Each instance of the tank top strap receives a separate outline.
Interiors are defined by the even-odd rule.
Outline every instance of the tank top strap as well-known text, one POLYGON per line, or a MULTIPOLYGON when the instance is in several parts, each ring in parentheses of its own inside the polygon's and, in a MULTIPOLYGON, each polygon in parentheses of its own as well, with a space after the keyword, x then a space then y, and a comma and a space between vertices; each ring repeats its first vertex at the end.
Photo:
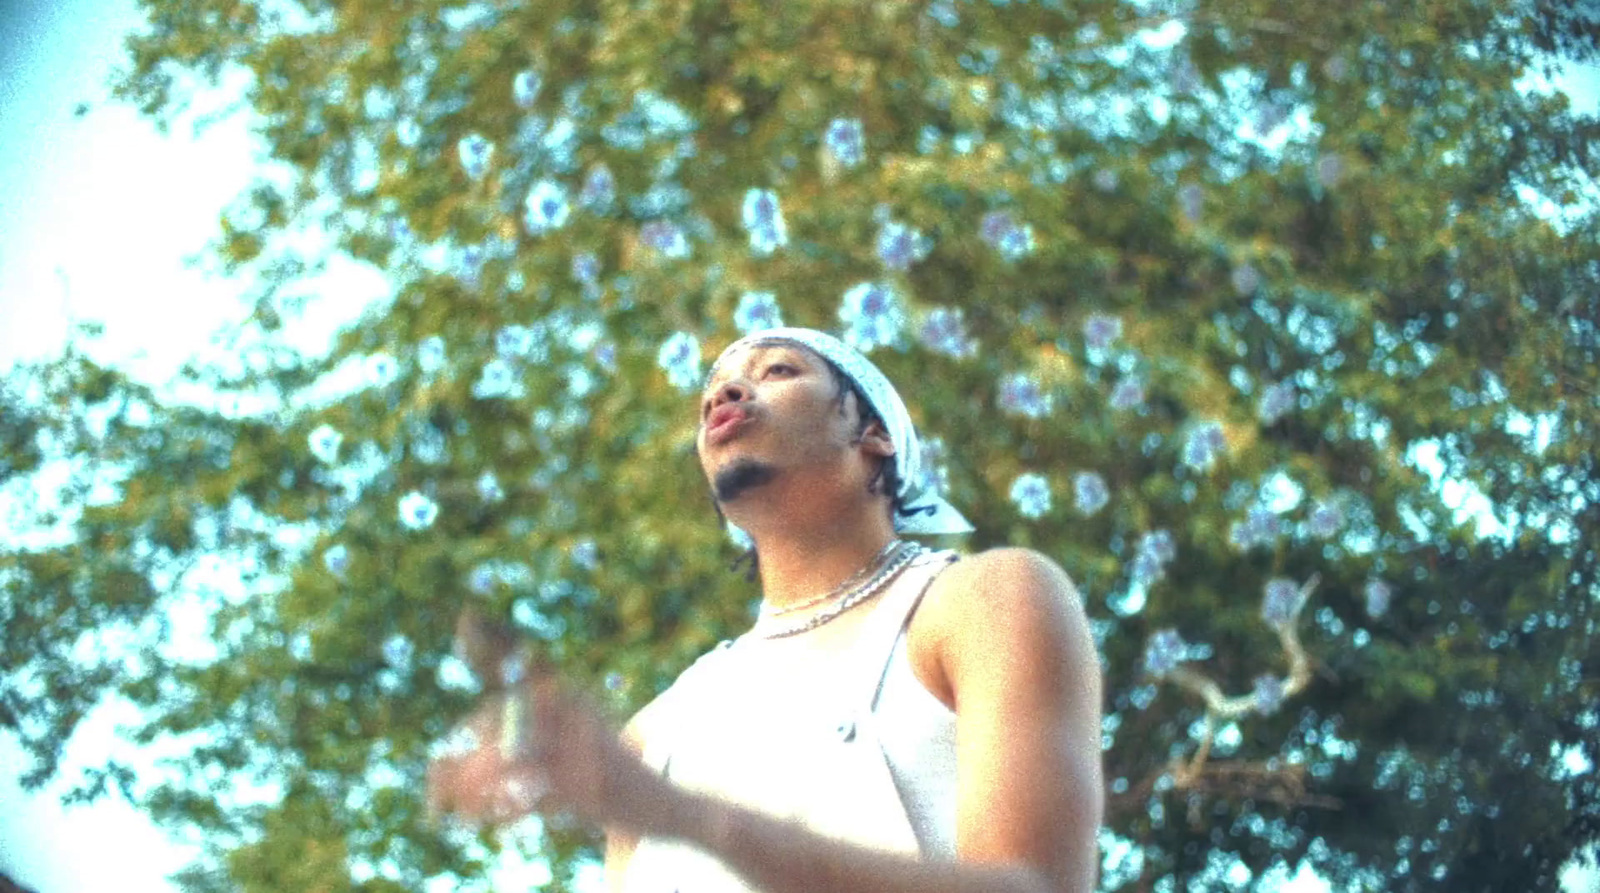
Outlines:
POLYGON ((953 550, 939 550, 923 555, 905 569, 880 602, 856 646, 854 658, 859 665, 852 684, 860 687, 850 694, 850 703, 869 715, 873 711, 887 674, 895 647, 925 593, 936 577, 959 557, 953 550))

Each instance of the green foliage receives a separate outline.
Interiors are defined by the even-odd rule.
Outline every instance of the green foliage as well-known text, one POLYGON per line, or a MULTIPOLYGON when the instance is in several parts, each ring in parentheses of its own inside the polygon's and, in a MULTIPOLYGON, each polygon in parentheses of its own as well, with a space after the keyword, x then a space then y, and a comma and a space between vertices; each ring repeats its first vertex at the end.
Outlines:
MULTIPOLYGON (((696 655, 746 622, 753 593, 714 517, 693 455, 694 405, 661 347, 686 335, 707 358, 738 335, 748 293, 772 292, 785 321, 885 341, 871 352, 943 447, 938 464, 949 495, 979 527, 965 548, 1026 544, 1058 559, 1081 585, 1105 657, 1110 829, 1143 855, 1105 885, 1209 884, 1240 863, 1257 879, 1306 859, 1337 882, 1397 890, 1550 890, 1565 858, 1600 835, 1596 774, 1561 770, 1569 748, 1595 761, 1595 644, 1600 247, 1595 244, 1595 120, 1514 85, 1551 57, 1595 61, 1594 26, 1557 9, 1520 13, 1466 0, 1389 5, 1026 3, 497 3, 144 0, 152 28, 131 40, 123 96, 159 118, 180 107, 187 80, 247 69, 249 102, 278 167, 224 216, 217 249, 229 267, 265 283, 233 370, 192 370, 190 383, 222 396, 212 410, 169 402, 76 355, 17 376, 0 398, 0 483, 20 493, 53 467, 72 471, 58 502, 19 525, 49 531, 0 555, 5 660, 0 722, 21 734, 48 779, 77 720, 106 693, 132 699, 149 720, 135 740, 186 742, 180 773, 144 790, 108 772, 158 818, 206 831, 212 857, 181 877, 190 890, 416 889, 437 875, 481 876, 486 856, 419 813, 426 752, 471 699, 447 650, 455 614, 470 599, 507 613, 571 676, 607 690, 621 712, 642 705, 696 655), (1323 580, 1298 625, 1316 670, 1306 690, 1225 730, 1207 763, 1192 762, 1202 705, 1145 673, 1147 642, 1164 629, 1211 646, 1198 668, 1233 693, 1285 668, 1258 595, 1272 578, 1323 580), (308 230, 386 273, 394 296, 345 329, 329 357, 296 357, 279 334, 319 257, 295 254, 308 230), (181 647, 162 624, 197 605, 210 617, 210 650, 181 647), (1459 494, 1483 494, 1498 528, 1482 536, 1459 494), (1042 475, 1050 506, 1011 495, 1025 474, 1042 475), (1140 558, 1145 535, 1168 532, 1176 557, 1140 558), (893 301, 841 315, 867 282, 893 301), (1082 503, 1078 474, 1098 474, 1109 499, 1082 503), (783 226, 761 208, 752 190, 772 190, 783 226)), ((551 827, 534 842, 554 857, 554 889, 569 889, 589 839, 551 827)))

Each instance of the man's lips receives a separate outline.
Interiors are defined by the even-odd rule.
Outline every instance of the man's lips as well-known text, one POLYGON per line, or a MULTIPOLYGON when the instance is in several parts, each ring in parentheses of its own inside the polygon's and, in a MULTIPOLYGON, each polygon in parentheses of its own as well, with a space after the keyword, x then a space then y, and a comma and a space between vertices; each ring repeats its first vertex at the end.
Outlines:
POLYGON ((730 438, 751 416, 744 408, 734 404, 723 404, 712 411, 706 422, 706 439, 709 444, 718 444, 730 438))

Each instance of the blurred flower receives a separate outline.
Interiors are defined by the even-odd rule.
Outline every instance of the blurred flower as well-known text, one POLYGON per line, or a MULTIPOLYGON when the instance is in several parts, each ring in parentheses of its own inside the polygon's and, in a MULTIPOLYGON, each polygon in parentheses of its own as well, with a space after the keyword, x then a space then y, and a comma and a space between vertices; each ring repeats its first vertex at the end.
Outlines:
POLYGON ((1130 374, 1122 377, 1114 387, 1110 400, 1110 405, 1115 409, 1124 410, 1136 407, 1144 402, 1145 394, 1143 385, 1136 376, 1130 374))
POLYGON ((1367 582, 1364 588, 1365 604, 1366 613, 1372 618, 1377 618, 1387 613, 1391 602, 1391 590, 1387 583, 1373 578, 1367 582))
POLYGON ((1320 538, 1328 538, 1334 536, 1344 525, 1344 515, 1337 505, 1330 502, 1321 502, 1316 505, 1312 511, 1308 520, 1308 529, 1313 536, 1320 538))
POLYGON ((523 70, 514 77, 512 84, 513 99, 518 108, 525 110, 532 108, 542 87, 542 76, 534 70, 523 70))
POLYGON ((919 334, 921 342, 932 351, 959 359, 974 356, 977 351, 977 343, 968 336, 965 328, 962 309, 940 307, 932 309, 925 319, 919 334))
POLYGON ((994 211, 985 215, 980 222, 980 237, 997 250, 1007 260, 1015 260, 1030 253, 1034 246, 1031 226, 1017 224, 1009 213, 1004 211, 994 211))
POLYGON ((1035 379, 1028 374, 1018 372, 1003 378, 1000 384, 998 401, 1001 409, 1009 413, 1035 419, 1048 415, 1054 406, 1050 396, 1044 393, 1035 379))
POLYGON ((681 391, 692 391, 700 385, 701 369, 701 352, 697 339, 687 332, 679 331, 669 336, 660 346, 657 361, 659 366, 666 371, 669 382, 681 391))
POLYGON ((531 188, 526 200, 524 221, 530 233, 534 235, 541 235, 549 231, 563 227, 569 218, 570 210, 565 189, 559 184, 549 180, 540 180, 531 188))
POLYGON ((600 264, 598 259, 593 253, 583 252, 574 256, 571 262, 570 271, 572 278, 576 281, 585 285, 593 285, 597 283, 600 270, 600 264))
POLYGON ((1029 472, 1018 476, 1011 486, 1009 496, 1023 516, 1032 519, 1040 518, 1052 509, 1051 493, 1048 481, 1041 475, 1029 472))
POLYGON ((750 250, 758 256, 766 256, 787 244, 787 231, 776 191, 751 188, 747 191, 744 198, 742 212, 743 223, 749 234, 750 250))
POLYGON ((945 27, 952 28, 959 24, 960 19, 953 0, 935 0, 927 7, 927 15, 945 27))
POLYGON ((365 362, 365 369, 367 381, 371 386, 382 387, 389 385, 398 377, 399 371, 398 363, 387 353, 378 352, 368 356, 365 362))
POLYGON ((847 327, 842 339, 865 354, 877 346, 890 346, 897 343, 905 326, 905 318, 894 292, 887 287, 876 283, 863 282, 851 287, 844 295, 838 317, 847 327))
POLYGON ((1259 420, 1266 425, 1272 425, 1294 408, 1295 402, 1295 391, 1293 383, 1289 381, 1284 381, 1272 385, 1264 389, 1258 402, 1257 411, 1259 420))
POLYGON ((444 367, 447 360, 444 339, 437 334, 426 338, 419 342, 417 349, 417 362, 420 369, 427 374, 436 373, 444 367))
POLYGON ((1102 168, 1096 171, 1091 178, 1093 186, 1097 189, 1104 192, 1114 191, 1119 183, 1119 176, 1114 170, 1102 168))
POLYGON ((937 437, 928 437, 922 441, 921 452, 921 476, 920 487, 922 491, 941 494, 947 492, 949 475, 948 462, 948 449, 944 441, 937 437))
POLYGON ((1147 641, 1143 662, 1146 673, 1159 678, 1167 675, 1177 668, 1179 664, 1190 659, 1190 647, 1175 629, 1168 628, 1154 632, 1147 641))
POLYGON ((520 383, 513 367, 502 358, 494 358, 484 365, 479 380, 472 386, 472 395, 477 399, 490 399, 520 395, 520 383))
POLYGON ((640 240, 647 247, 668 258, 681 259, 690 256, 690 247, 684 232, 679 226, 664 220, 653 220, 640 227, 640 240))
POLYGON ((569 555, 574 564, 583 570, 592 571, 598 567, 599 563, 598 547, 594 541, 586 538, 575 542, 569 550, 569 555))
POLYGON ((1260 284, 1260 277, 1253 265, 1248 262, 1244 262, 1234 267, 1230 275, 1230 281, 1236 293, 1242 297, 1250 297, 1255 293, 1260 284))
POLYGON ((782 326, 781 314, 774 294, 770 292, 746 292, 741 295, 739 303, 734 313, 734 325, 743 334, 782 326))
POLYGON ((486 502, 499 502, 505 498, 505 493, 493 471, 484 471, 477 480, 476 489, 481 499, 486 502))
POLYGON ((1326 153, 1319 157, 1316 167, 1316 177, 1320 185, 1326 188, 1332 188, 1338 184, 1343 177, 1345 169, 1344 161, 1338 154, 1326 153))
POLYGON ((464 171, 470 179, 479 180, 486 174, 494 151, 494 145, 480 134, 472 133, 462 138, 458 143, 458 157, 464 171))
POLYGON ((845 167, 855 167, 864 160, 864 135, 861 120, 852 118, 836 118, 829 123, 824 133, 824 144, 829 154, 840 164, 845 167))
POLYGON ((536 338, 534 331, 530 327, 514 324, 508 324, 497 330, 495 336, 496 353, 503 357, 526 357, 534 349, 536 338))
POLYGON ((876 240, 876 250, 878 258, 889 269, 899 271, 908 270, 912 264, 925 258, 931 249, 931 240, 919 231, 899 222, 890 220, 883 223, 876 240))
POLYGON ((334 464, 337 460, 339 450, 344 436, 331 426, 323 423, 313 430, 308 437, 308 447, 313 456, 325 464, 334 464))
POLYGON ((1212 420, 1195 426, 1190 431, 1183 450, 1183 462, 1190 468, 1203 471, 1210 468, 1214 463, 1218 454, 1225 448, 1226 443, 1220 424, 1212 420))
POLYGON ((397 669, 404 669, 409 667, 414 651, 414 646, 404 635, 394 634, 385 640, 382 646, 382 652, 386 663, 397 669))
POLYGON ((615 179, 608 167, 602 162, 590 168, 586 176, 579 197, 579 204, 586 209, 598 212, 608 211, 615 199, 615 179))
POLYGON ((1259 545, 1269 545, 1276 541, 1282 530, 1282 523, 1277 514, 1265 506, 1254 506, 1249 509, 1245 521, 1234 523, 1230 528, 1230 541, 1235 547, 1246 550, 1259 545))
POLYGON ((1117 317, 1097 313, 1088 317, 1083 324, 1083 331, 1088 349, 1098 351, 1105 351, 1122 334, 1122 321, 1117 317))
POLYGON ((1280 709, 1286 696, 1286 688, 1284 680, 1272 675, 1263 675, 1255 678, 1252 695, 1256 710, 1263 715, 1271 715, 1280 709))
POLYGON ((341 579, 345 577, 350 561, 348 548, 343 544, 337 544, 326 550, 323 555, 323 563, 328 572, 341 579))
POLYGON ((438 515, 438 505, 432 500, 418 491, 411 491, 401 498, 398 505, 398 514, 401 524, 411 530, 421 530, 432 526, 438 515))
POLYGON ((1198 221, 1202 214, 1204 194, 1202 189, 1198 185, 1190 183, 1180 188, 1177 194, 1179 204, 1184 217, 1191 221, 1198 221))
POLYGON ((1095 514, 1109 502, 1109 489, 1104 479, 1099 473, 1084 471, 1074 475, 1074 498, 1076 510, 1081 514, 1088 516, 1095 514))
POLYGON ((1265 585, 1262 607, 1262 618, 1269 626, 1280 627, 1292 625, 1304 605, 1304 594, 1300 586, 1292 580, 1285 578, 1275 578, 1265 585))

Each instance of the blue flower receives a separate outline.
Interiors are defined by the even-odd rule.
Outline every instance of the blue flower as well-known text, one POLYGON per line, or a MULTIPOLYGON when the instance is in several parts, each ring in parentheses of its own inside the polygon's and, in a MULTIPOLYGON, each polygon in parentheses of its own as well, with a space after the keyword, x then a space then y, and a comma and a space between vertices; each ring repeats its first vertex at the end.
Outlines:
POLYGON ((691 252, 689 244, 682 228, 668 221, 662 220, 653 220, 641 227, 639 236, 642 244, 668 258, 681 259, 689 257, 691 252))
POLYGON ((445 366, 447 360, 444 339, 437 334, 424 339, 418 344, 416 357, 419 368, 426 374, 432 374, 437 372, 445 366))
POLYGON ((485 364, 479 379, 472 387, 472 395, 478 399, 491 399, 512 396, 520 396, 520 383, 513 368, 504 359, 496 358, 485 364))
POLYGON ((1190 183, 1179 189, 1177 195, 1182 214, 1191 222, 1199 220, 1203 211, 1204 192, 1198 185, 1190 183))
POLYGON ((977 343, 967 335, 962 310, 940 307, 932 309, 925 319, 919 334, 921 342, 934 352, 960 359, 976 355, 977 343))
POLYGON ((565 189, 559 184, 549 180, 541 180, 531 188, 526 200, 524 221, 530 233, 534 235, 541 235, 549 231, 563 227, 569 218, 570 210, 565 189))
POLYGON ((388 354, 380 352, 368 356, 366 360, 366 374, 368 382, 373 386, 382 387, 389 385, 398 377, 399 371, 398 363, 388 354))
POLYGON ((1190 468, 1203 471, 1209 469, 1214 463, 1218 454, 1225 448, 1226 442, 1220 424, 1213 420, 1194 426, 1190 431, 1183 450, 1183 462, 1190 468))
POLYGON ((1234 268, 1230 275, 1230 281, 1236 293, 1242 297, 1249 297, 1254 294, 1260 284, 1260 276, 1252 265, 1248 262, 1243 262, 1234 268))
POLYGON ((1291 410, 1295 404, 1295 390, 1292 382, 1285 381, 1270 386, 1264 389, 1257 405, 1258 418, 1264 425, 1272 425, 1291 410))
POLYGON ((864 160, 864 134, 861 120, 853 118, 836 118, 829 123, 824 133, 824 145, 828 153, 843 167, 855 167, 864 160))
POLYGON ((1096 472, 1084 471, 1076 474, 1074 478, 1074 486, 1075 506, 1078 512, 1086 516, 1094 515, 1109 502, 1109 489, 1103 477, 1096 472))
POLYGON ((395 634, 386 639, 382 646, 382 651, 385 662, 395 669, 405 669, 409 667, 414 651, 412 643, 403 635, 395 634))
POLYGON ((1011 486, 1009 495, 1012 502, 1017 506, 1019 513, 1028 518, 1033 519, 1041 517, 1050 511, 1052 507, 1051 493, 1048 481, 1041 475, 1029 472, 1018 476, 1011 486))
POLYGON ((539 334, 529 327, 510 323, 496 331, 495 341, 497 354, 504 357, 528 357, 538 346, 539 334))
POLYGON ((326 569, 335 576, 343 579, 348 569, 350 560, 348 548, 343 544, 337 544, 326 550, 323 555, 323 562, 326 569))
POLYGON ((1258 545, 1272 545, 1282 532, 1282 523, 1277 514, 1265 506, 1255 506, 1250 508, 1244 521, 1234 523, 1230 528, 1230 542, 1238 548, 1247 550, 1258 545))
POLYGON ((1169 531, 1164 529, 1159 529, 1142 534, 1136 548, 1140 554, 1147 554, 1151 556, 1157 561, 1164 564, 1174 559, 1176 552, 1174 539, 1169 531))
POLYGON ((751 251, 759 256, 766 256, 787 244, 787 231, 776 191, 751 188, 747 190, 743 203, 742 214, 743 224, 748 232, 751 251))
POLYGON ((659 366, 666 371, 670 383, 679 390, 686 391, 694 390, 701 384, 701 352, 697 339, 690 333, 677 331, 667 338, 659 348, 657 361, 659 366))
POLYGON ((505 493, 493 471, 485 471, 480 476, 476 484, 477 491, 481 499, 486 502, 499 502, 505 498, 505 493))
POLYGON ((400 499, 398 505, 398 516, 401 524, 411 531, 421 530, 432 526, 438 516, 439 508, 435 502, 418 491, 411 491, 400 499))
POLYGON ((1369 617, 1377 618, 1388 612, 1392 595, 1389 585, 1379 579, 1372 579, 1367 582, 1364 588, 1365 608, 1369 617))
POLYGON ((931 248, 931 241, 919 231, 904 224, 891 220, 884 223, 876 239, 877 256, 888 269, 899 271, 908 270, 912 264, 925 258, 931 248))
POLYGON ((579 196, 579 204, 586 209, 598 212, 603 212, 609 209, 614 201, 616 192, 615 178, 605 163, 599 163, 589 169, 579 196))
POLYGON ((570 271, 572 278, 578 282, 587 285, 592 285, 597 282, 600 270, 600 264, 598 259, 593 253, 583 252, 574 256, 571 262, 570 271))
POLYGON ((890 288, 876 283, 862 282, 851 287, 844 295, 838 317, 846 325, 843 340, 865 354, 877 346, 891 346, 898 343, 906 321, 895 294, 890 288))
POLYGON ((1286 696, 1286 687, 1283 680, 1273 675, 1262 675, 1255 679, 1252 693, 1255 709, 1263 715, 1270 715, 1277 712, 1281 707, 1286 696))
POLYGON ((1050 395, 1044 393, 1039 384, 1033 377, 1025 373, 1015 373, 1001 380, 999 392, 999 406, 1004 411, 1029 418, 1037 419, 1047 415, 1052 411, 1053 401, 1050 395))
POLYGON ((1142 404, 1145 398, 1144 387, 1137 377, 1130 374, 1122 377, 1114 387, 1110 400, 1110 404, 1114 409, 1123 410, 1134 408, 1142 404))
POLYGON ((308 437, 308 447, 313 456, 325 464, 332 464, 337 461, 338 453, 344 436, 331 426, 323 423, 313 430, 308 437))
POLYGON ((1337 505, 1330 502, 1323 502, 1316 505, 1308 520, 1308 529, 1313 536, 1320 538, 1328 538, 1334 536, 1344 525, 1344 515, 1337 505))
POLYGON ((773 292, 744 292, 734 313, 734 325, 743 334, 782 326, 781 314, 773 292))
POLYGON ((1304 592, 1294 581, 1286 578, 1275 578, 1265 585, 1262 607, 1262 618, 1269 626, 1282 627, 1292 624, 1305 604, 1304 592))
POLYGON ((597 569, 599 562, 598 547, 592 539, 585 538, 573 543, 569 551, 569 556, 575 565, 584 570, 589 571, 597 569))
POLYGON ((516 105, 524 110, 532 108, 542 87, 542 76, 534 70, 523 70, 517 74, 513 80, 512 87, 513 98, 516 105))
POLYGON ((1122 334, 1122 323, 1119 318, 1099 313, 1088 316, 1083 325, 1083 331, 1088 349, 1095 351, 1105 351, 1122 334))
POLYGON ((494 150, 494 145, 480 134, 472 133, 462 138, 458 143, 458 156, 463 169, 470 179, 479 180, 486 175, 494 150))
POLYGON ((1190 659, 1190 647, 1176 630, 1168 628, 1153 633, 1147 641, 1144 657, 1144 666, 1147 673, 1158 678, 1166 676, 1177 668, 1179 664, 1190 659))

